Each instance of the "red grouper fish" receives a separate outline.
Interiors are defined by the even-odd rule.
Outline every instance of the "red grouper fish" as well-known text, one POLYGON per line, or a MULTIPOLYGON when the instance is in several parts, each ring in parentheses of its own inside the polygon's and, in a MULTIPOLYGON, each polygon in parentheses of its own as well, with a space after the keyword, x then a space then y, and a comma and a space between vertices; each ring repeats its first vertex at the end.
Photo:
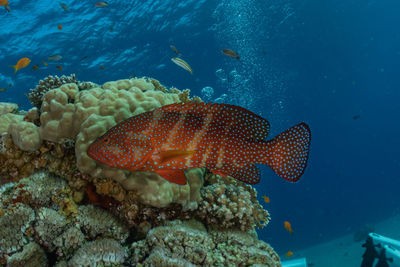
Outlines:
POLYGON ((266 141, 270 126, 268 121, 242 107, 224 104, 215 104, 193 103, 185 104, 179 103, 164 106, 153 111, 143 113, 121 122, 110 129, 89 146, 87 154, 92 158, 109 166, 132 171, 147 171, 154 172, 171 182, 182 185, 186 184, 186 177, 183 170, 191 168, 207 168, 214 173, 224 176, 230 176, 236 179, 249 184, 257 184, 260 179, 260 173, 255 164, 266 164, 272 168, 275 173, 286 180, 294 182, 298 180, 304 172, 307 162, 311 136, 310 130, 307 124, 303 123, 296 125, 270 140, 266 141))

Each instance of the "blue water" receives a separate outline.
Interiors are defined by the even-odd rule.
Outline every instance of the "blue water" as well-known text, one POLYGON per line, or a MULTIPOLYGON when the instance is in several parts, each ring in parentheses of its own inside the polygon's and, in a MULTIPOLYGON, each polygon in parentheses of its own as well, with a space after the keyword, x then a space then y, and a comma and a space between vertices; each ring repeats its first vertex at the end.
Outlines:
POLYGON ((0 92, 0 100, 21 103, 24 110, 31 107, 24 95, 42 79, 48 75, 76 73, 77 78, 98 83, 135 76, 152 76, 167 86, 175 86, 180 89, 191 88, 192 94, 245 107, 269 120, 273 136, 301 121, 308 122, 312 131, 312 144, 308 167, 300 182, 293 184, 282 180, 266 167, 262 167, 262 181, 256 186, 260 197, 265 194, 271 198, 271 203, 265 205, 273 217, 268 227, 259 231, 259 235, 282 254, 290 249, 295 251, 341 235, 355 232, 367 223, 372 224, 399 212, 400 162, 400 107, 400 34, 398 30, 400 2, 393 0, 326 0, 286 1, 282 0, 164 1, 110 1, 107 8, 94 8, 95 1, 62 1, 71 8, 66 13, 55 0, 29 1, 10 0, 11 13, 0 8, 0 88, 8 88, 7 92, 0 92), (176 55, 170 49, 169 44, 175 45, 194 71, 192 76, 169 60, 176 55), (14 65, 22 57, 32 58, 31 65, 15 74, 8 65, 14 65), (234 49, 241 57, 240 61, 221 54, 223 48, 234 49), (283 227, 284 220, 291 221, 295 234, 289 235, 283 227), (64 58, 57 63, 45 59, 54 54, 61 54, 64 58), (202 89, 208 86, 215 92, 210 96, 202 95, 202 89), (44 67, 41 60, 46 60, 50 66, 44 67), (33 71, 32 65, 38 65, 40 69, 33 71), (61 31, 56 28, 58 24, 64 25, 61 31), (62 73, 55 66, 63 65, 62 73))

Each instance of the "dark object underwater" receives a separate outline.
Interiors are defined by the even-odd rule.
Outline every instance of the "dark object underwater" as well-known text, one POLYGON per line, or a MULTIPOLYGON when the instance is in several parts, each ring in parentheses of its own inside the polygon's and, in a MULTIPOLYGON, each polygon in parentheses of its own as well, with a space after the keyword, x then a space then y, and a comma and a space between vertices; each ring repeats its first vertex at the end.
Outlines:
POLYGON ((361 267, 373 267, 373 265, 375 258, 379 258, 379 256, 377 250, 376 251, 375 247, 380 247, 380 245, 375 245, 374 246, 372 237, 368 236, 365 242, 365 243, 361 246, 366 248, 366 250, 362 256, 363 260, 361 264, 361 267))
POLYGON ((377 264, 376 263, 375 267, 389 267, 388 261, 393 262, 393 258, 387 258, 386 256, 386 252, 384 248, 380 251, 379 256, 379 260, 377 264))

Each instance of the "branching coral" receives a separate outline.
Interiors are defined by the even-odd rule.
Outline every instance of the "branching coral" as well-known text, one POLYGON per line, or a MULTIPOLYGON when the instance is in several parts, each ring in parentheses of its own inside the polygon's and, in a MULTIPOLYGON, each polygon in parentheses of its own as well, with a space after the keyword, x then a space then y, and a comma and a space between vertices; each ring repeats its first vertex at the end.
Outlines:
POLYGON ((217 183, 206 186, 201 190, 202 199, 199 204, 199 208, 195 213, 198 217, 209 225, 217 226, 223 228, 239 228, 244 231, 247 230, 252 229, 256 226, 265 226, 269 220, 269 213, 261 206, 257 200, 253 199, 251 193, 255 194, 255 190, 251 187, 241 186, 242 185, 237 186, 230 184, 217 183))
POLYGON ((74 83, 78 83, 78 82, 75 77, 75 74, 72 74, 68 76, 62 75, 64 76, 58 77, 57 75, 53 76, 51 75, 39 81, 38 85, 36 85, 35 89, 30 89, 30 94, 29 92, 28 98, 33 106, 37 107, 39 109, 41 108, 43 97, 47 92, 51 90, 59 87, 63 85, 63 84, 74 83))

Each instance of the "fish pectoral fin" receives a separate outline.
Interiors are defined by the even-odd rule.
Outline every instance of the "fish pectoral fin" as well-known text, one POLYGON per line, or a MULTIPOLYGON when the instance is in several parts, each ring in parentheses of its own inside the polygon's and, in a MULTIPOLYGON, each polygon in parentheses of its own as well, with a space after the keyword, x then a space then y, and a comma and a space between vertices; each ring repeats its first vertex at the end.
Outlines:
POLYGON ((220 171, 217 169, 211 169, 210 171, 215 174, 220 175, 222 177, 226 177, 229 175, 225 173, 220 171))
POLYGON ((186 157, 195 153, 195 151, 175 150, 170 150, 166 151, 159 152, 160 162, 163 163, 174 160, 182 160, 186 157))
POLYGON ((181 169, 159 169, 155 171, 153 171, 162 177, 163 178, 172 183, 178 184, 181 185, 185 185, 186 183, 186 177, 184 171, 181 169))

